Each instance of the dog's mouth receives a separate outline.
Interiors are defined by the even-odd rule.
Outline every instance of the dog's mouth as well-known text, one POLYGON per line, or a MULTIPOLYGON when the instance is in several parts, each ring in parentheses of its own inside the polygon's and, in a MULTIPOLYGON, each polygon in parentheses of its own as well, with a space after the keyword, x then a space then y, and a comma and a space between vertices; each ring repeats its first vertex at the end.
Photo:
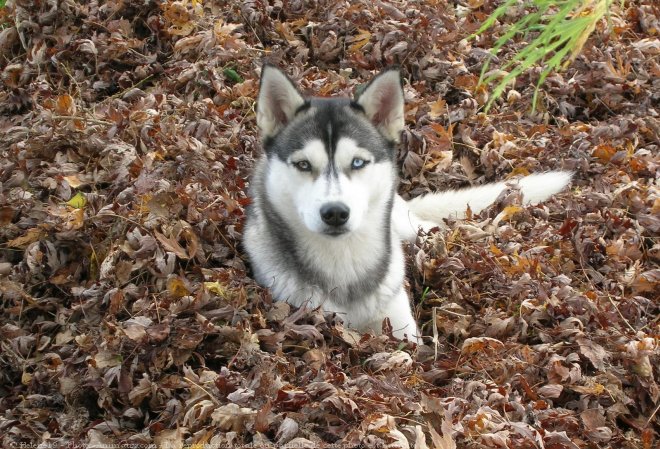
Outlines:
POLYGON ((339 227, 341 228, 327 228, 323 230, 323 234, 326 235, 333 237, 337 237, 348 233, 349 231, 348 229, 344 227, 339 227))

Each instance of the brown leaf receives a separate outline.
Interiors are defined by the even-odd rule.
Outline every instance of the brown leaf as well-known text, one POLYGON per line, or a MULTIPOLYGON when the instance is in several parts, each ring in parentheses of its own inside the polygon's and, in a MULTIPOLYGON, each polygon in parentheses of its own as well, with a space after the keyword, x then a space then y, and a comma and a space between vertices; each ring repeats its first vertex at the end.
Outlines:
POLYGON ((539 395, 549 399, 557 398, 560 396, 563 390, 563 386, 560 384, 548 384, 539 388, 537 391, 539 395))
POLYGON ((452 435, 452 427, 450 422, 445 419, 444 418, 441 425, 442 435, 439 435, 433 427, 429 427, 429 431, 433 444, 436 449, 456 449, 456 443, 452 435))
POLYGON ((181 298, 190 295, 191 291, 188 287, 187 282, 182 278, 178 276, 174 275, 169 275, 167 282, 167 290, 172 296, 176 298, 181 298))
POLYGON ((359 51, 363 47, 370 42, 372 34, 367 30, 362 29, 358 29, 358 35, 352 36, 347 39, 347 43, 351 44, 348 49, 349 53, 355 53, 359 51))
POLYGON ((595 147, 592 152, 592 156, 598 159, 602 162, 605 163, 609 162, 617 151, 612 145, 602 144, 595 147))
POLYGON ((580 348, 580 352, 588 359, 590 360, 594 367, 600 370, 606 370, 605 360, 609 359, 609 355, 605 349, 600 345, 584 337, 578 337, 576 340, 580 348))
POLYGON ((167 447, 171 449, 183 449, 184 445, 184 435, 187 434, 187 428, 183 427, 178 427, 175 429, 167 430, 163 430, 157 433, 154 437, 154 443, 161 447, 167 447))
POLYGON ((166 251, 174 253, 178 257, 185 260, 189 258, 188 254, 182 246, 178 242, 175 238, 169 238, 157 231, 155 233, 157 240, 161 243, 163 247, 166 251))
POLYGON ((225 431, 242 432, 248 422, 253 422, 256 415, 256 413, 253 409, 245 407, 241 407, 235 404, 231 403, 216 408, 211 416, 214 425, 217 425, 221 431, 225 431))
POLYGON ((255 416, 255 428, 258 432, 265 433, 268 431, 271 421, 272 423, 273 415, 271 412, 272 408, 272 404, 269 399, 258 411, 255 416))
POLYGON ((122 327, 124 332, 126 336, 135 341, 142 341, 146 337, 147 333, 147 328, 152 324, 152 320, 147 317, 142 316, 138 316, 128 320, 124 322, 122 327))
POLYGON ((45 232, 40 228, 31 228, 23 235, 7 242, 7 246, 13 248, 23 248, 39 240, 45 236, 45 232))
POLYGON ((430 104, 429 118, 435 119, 439 118, 443 116, 447 113, 446 105, 446 101, 440 97, 439 99, 430 104))
POLYGON ((392 371, 400 375, 409 372, 413 363, 411 356, 407 353, 403 351, 395 351, 391 353, 387 352, 374 354, 365 361, 365 365, 375 373, 383 371, 392 371))
POLYGON ((472 354, 482 352, 487 350, 490 351, 498 352, 504 349, 504 344, 500 341, 493 338, 485 337, 472 337, 466 339, 463 343, 461 350, 462 354, 472 354))
POLYGON ((60 115, 71 116, 75 115, 76 111, 76 107, 74 99, 70 95, 66 94, 65 95, 61 95, 56 98, 55 107, 55 111, 60 115))

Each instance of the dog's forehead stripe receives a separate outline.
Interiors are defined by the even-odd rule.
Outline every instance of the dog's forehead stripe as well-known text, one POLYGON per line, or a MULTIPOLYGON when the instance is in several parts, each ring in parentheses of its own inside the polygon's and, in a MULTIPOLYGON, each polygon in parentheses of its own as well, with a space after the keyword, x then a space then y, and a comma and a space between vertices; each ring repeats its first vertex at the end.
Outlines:
POLYGON ((294 119, 278 134, 266 142, 266 151, 284 161, 288 159, 291 153, 302 148, 309 142, 313 140, 319 140, 323 142, 324 150, 330 159, 334 159, 334 154, 340 139, 348 137, 356 142, 358 147, 363 148, 372 154, 375 162, 385 159, 392 160, 395 155, 393 144, 386 139, 373 127, 359 110, 351 105, 351 100, 344 98, 314 98, 309 100, 309 107, 301 108, 294 119))

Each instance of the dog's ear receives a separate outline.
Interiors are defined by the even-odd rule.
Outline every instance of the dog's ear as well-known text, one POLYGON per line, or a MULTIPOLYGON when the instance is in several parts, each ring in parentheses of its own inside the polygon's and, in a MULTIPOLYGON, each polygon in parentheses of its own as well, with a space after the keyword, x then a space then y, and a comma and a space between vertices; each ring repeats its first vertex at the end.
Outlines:
POLYGON ((304 104, 304 99, 290 79, 279 69, 273 65, 265 64, 262 69, 259 95, 257 105, 257 124, 260 130, 262 138, 272 137, 293 118, 298 108, 304 104))
POLYGON ((357 99, 357 103, 363 108, 367 116, 385 137, 395 142, 399 142, 400 138, 400 134, 404 127, 404 98, 400 71, 396 68, 391 68, 380 73, 371 80, 357 99))

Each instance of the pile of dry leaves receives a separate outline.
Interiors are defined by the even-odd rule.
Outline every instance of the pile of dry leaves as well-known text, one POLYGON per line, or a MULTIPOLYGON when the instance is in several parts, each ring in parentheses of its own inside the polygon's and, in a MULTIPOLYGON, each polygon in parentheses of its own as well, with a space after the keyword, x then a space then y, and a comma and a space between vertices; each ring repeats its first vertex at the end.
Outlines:
MULTIPOLYGON (((658 446, 660 391, 658 387, 660 219, 659 183, 660 11, 654 0, 616 2, 608 22, 601 22, 580 56, 567 71, 547 79, 534 114, 529 105, 538 70, 521 77, 487 115, 481 112, 490 90, 476 84, 491 45, 509 24, 530 11, 521 5, 477 41, 466 39, 497 5, 485 0, 371 1, 139 1, 10 0, 0 11, 0 447, 112 447, 134 445, 236 447, 548 448, 652 448, 658 446), (249 278, 239 245, 249 171, 259 150, 254 115, 260 64, 266 59, 279 64, 310 93, 348 94, 386 64, 400 64, 406 80, 407 128, 400 150, 402 193, 411 195, 557 168, 575 170, 573 188, 541 206, 521 209, 516 191, 480 215, 421 237, 409 247, 410 287, 428 344, 417 348, 385 336, 359 335, 317 310, 295 310, 273 300, 249 278)), ((522 36, 513 40, 492 64, 493 70, 525 44, 522 36)))

